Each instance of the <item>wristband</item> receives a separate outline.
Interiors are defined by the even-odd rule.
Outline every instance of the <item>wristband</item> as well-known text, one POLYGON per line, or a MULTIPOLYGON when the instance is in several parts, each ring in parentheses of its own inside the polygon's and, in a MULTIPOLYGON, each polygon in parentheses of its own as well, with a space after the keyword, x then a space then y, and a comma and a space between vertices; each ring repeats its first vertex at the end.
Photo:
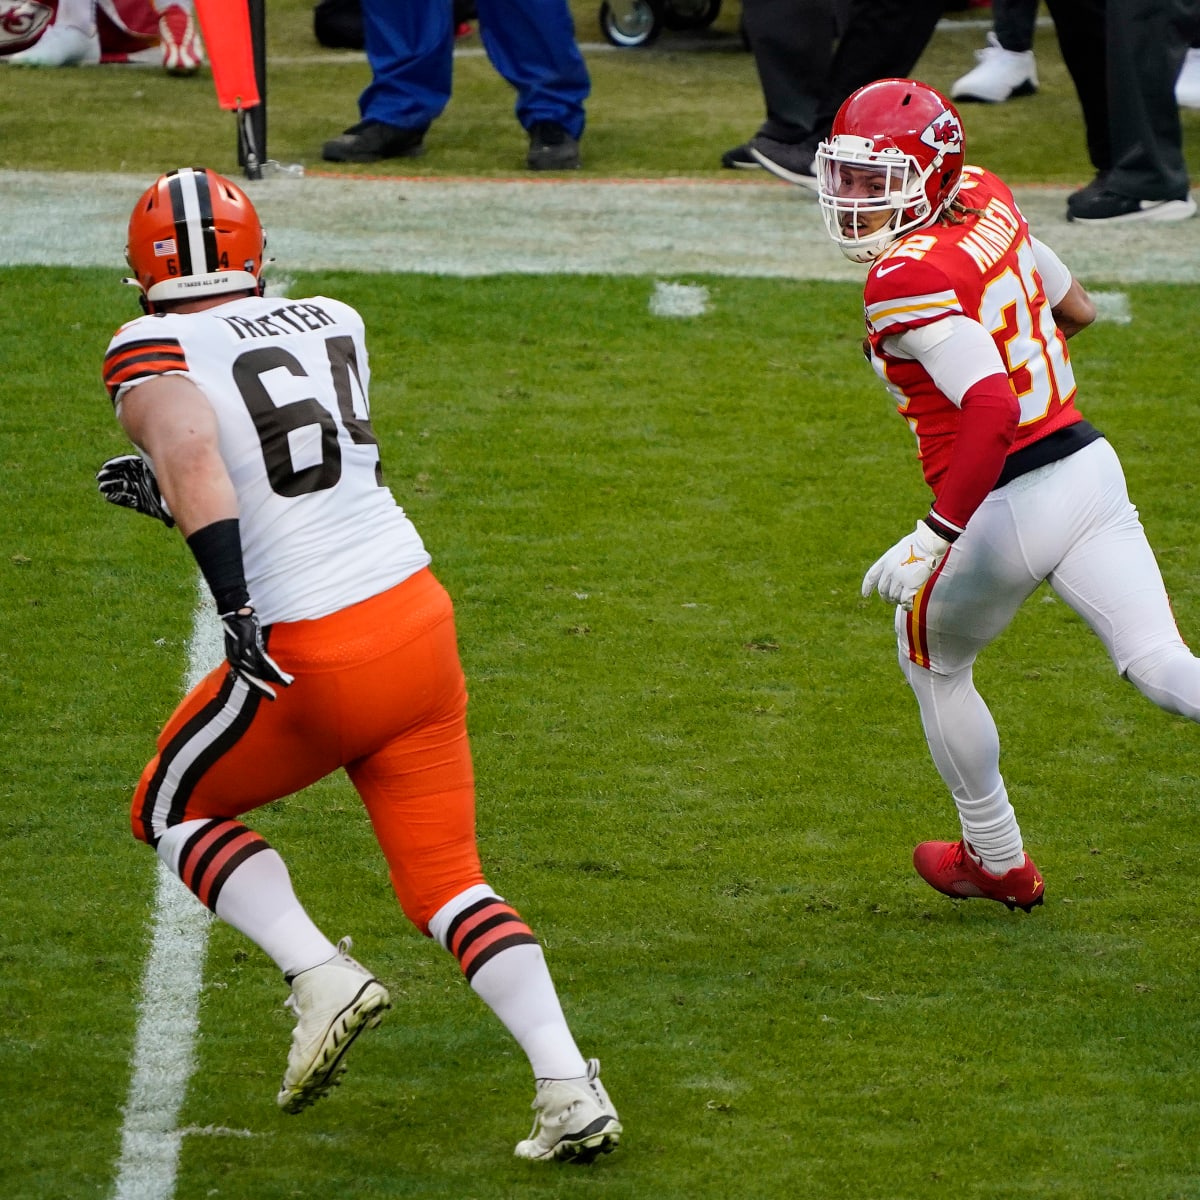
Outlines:
POLYGON ((235 612, 248 604, 249 594, 245 580, 239 522, 237 517, 214 522, 194 532, 186 540, 215 600, 218 612, 222 614, 235 612))
POLYGON ((949 543, 953 544, 964 530, 955 526, 940 516, 932 508, 923 519, 926 525, 936 534, 949 543))

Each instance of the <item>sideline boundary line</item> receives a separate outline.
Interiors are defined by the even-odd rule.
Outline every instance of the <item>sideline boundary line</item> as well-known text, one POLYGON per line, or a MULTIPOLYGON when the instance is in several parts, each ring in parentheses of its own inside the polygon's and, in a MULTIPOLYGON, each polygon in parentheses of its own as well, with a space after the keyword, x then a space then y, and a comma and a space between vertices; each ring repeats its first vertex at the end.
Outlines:
MULTIPOLYGON (((462 276, 592 274, 685 278, 699 274, 862 283, 863 269, 845 260, 827 238, 815 199, 806 190, 763 180, 599 181, 583 178, 553 182, 313 176, 247 182, 282 270, 345 270, 462 276)), ((119 279, 130 202, 148 183, 140 174, 0 170, 0 263, 11 265, 105 266, 119 279)), ((1016 187, 1015 194, 1036 236, 1051 246, 1085 285, 1146 282, 1193 283, 1200 278, 1200 238, 1189 230, 1152 222, 1132 223, 1102 230, 1065 221, 1066 187, 1016 187)))
MULTIPOLYGON (((178 1120, 193 1069, 195 1040, 199 1024, 199 1002, 212 915, 164 864, 158 860, 150 953, 143 974, 131 1078, 121 1134, 121 1152, 116 1171, 114 1200, 173 1200, 179 1157, 185 1131, 180 1129, 178 1120)), ((184 683, 185 694, 223 658, 221 626, 201 580, 197 577, 197 602, 188 649, 188 667, 184 683)))

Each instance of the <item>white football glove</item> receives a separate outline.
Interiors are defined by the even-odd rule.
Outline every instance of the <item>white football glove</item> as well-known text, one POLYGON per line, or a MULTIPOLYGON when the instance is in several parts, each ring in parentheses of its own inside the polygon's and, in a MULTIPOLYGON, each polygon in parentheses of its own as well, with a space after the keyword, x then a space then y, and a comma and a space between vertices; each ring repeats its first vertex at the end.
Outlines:
POLYGON ((862 596, 867 599, 876 588, 883 600, 911 611, 914 597, 936 569, 952 543, 938 535, 924 520, 919 520, 913 533, 905 537, 877 560, 865 575, 862 584, 862 596))

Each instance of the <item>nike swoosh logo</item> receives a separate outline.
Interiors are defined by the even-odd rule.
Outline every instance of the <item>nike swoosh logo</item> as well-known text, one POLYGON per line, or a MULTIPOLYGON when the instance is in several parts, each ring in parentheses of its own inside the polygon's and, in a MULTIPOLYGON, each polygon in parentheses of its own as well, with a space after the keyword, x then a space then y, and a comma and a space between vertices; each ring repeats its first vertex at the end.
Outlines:
POLYGON ((898 269, 905 265, 905 263, 901 262, 884 267, 877 268, 876 273, 878 277, 882 277, 889 273, 898 269))

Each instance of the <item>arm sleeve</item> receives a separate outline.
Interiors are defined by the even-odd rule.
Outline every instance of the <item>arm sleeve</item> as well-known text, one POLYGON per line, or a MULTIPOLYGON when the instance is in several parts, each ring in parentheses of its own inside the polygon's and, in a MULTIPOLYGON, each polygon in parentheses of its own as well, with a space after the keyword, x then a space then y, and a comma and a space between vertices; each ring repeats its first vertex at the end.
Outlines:
POLYGON ((1031 235, 1030 240, 1032 245, 1036 267, 1042 278, 1044 288, 1051 308, 1056 307, 1066 295, 1072 282, 1071 272, 1056 254, 1045 244, 1031 235))
POLYGON ((235 519, 218 520, 198 530, 186 539, 215 600, 218 613, 222 615, 236 611, 248 604, 249 598, 244 573, 239 521, 235 519))
POLYGON ((996 483, 1016 433, 1020 407, 1010 384, 1006 366, 989 332, 977 321, 954 313, 925 326, 888 338, 888 351, 919 361, 940 391, 962 410, 952 456, 927 521, 936 533, 952 542, 963 532, 971 515, 996 483))
POLYGON ((1019 418, 1019 406, 1006 372, 991 375, 970 387, 962 399, 960 420, 950 464, 942 479, 927 521, 934 531, 952 542, 963 532, 971 516, 997 481, 1016 434, 1019 418))

